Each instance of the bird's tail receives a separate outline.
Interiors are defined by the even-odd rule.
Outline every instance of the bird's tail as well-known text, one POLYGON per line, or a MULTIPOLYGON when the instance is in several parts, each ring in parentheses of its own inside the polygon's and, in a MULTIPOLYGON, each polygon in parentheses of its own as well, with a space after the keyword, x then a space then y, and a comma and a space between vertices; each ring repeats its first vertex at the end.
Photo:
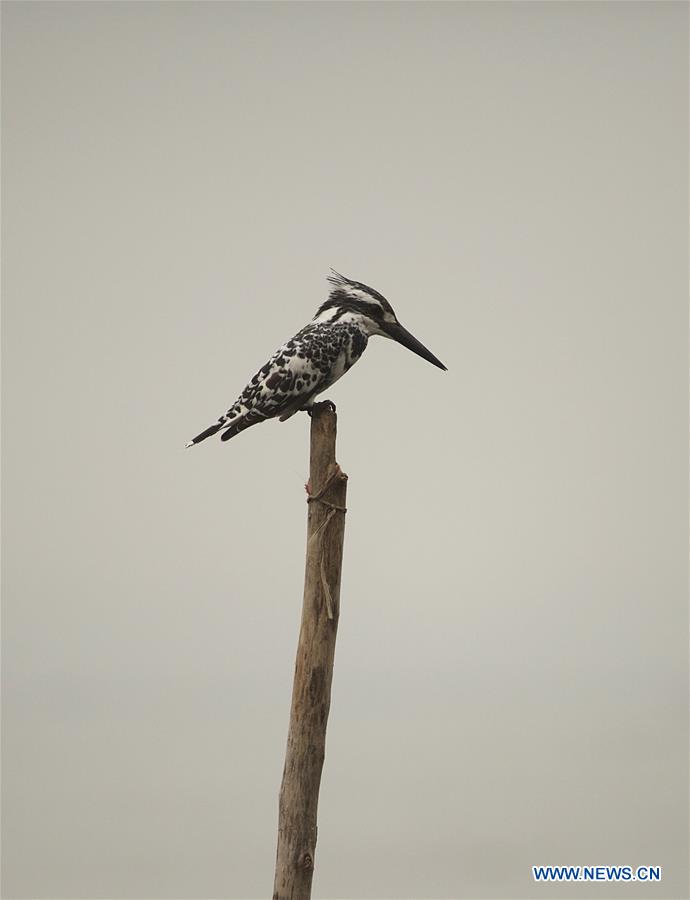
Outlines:
POLYGON ((246 412, 239 413, 231 411, 220 418, 218 422, 206 429, 184 446, 190 447, 215 434, 222 429, 221 440, 226 441, 253 425, 270 417, 266 413, 256 409, 251 409, 246 412))
POLYGON ((227 421, 223 419, 205 430, 199 434, 190 441, 185 444, 186 448, 190 447, 201 442, 207 438, 217 433, 222 428, 227 425, 227 421))

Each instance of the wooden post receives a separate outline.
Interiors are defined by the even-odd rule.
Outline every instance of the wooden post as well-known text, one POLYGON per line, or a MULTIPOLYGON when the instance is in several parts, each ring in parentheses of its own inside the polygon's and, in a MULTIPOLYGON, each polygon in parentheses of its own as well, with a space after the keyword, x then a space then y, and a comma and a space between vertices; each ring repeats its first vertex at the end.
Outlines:
POLYGON ((317 834, 317 804, 324 756, 338 618, 345 517, 347 477, 340 469, 335 458, 337 416, 331 403, 325 402, 314 405, 311 423, 311 437, 306 562, 303 605, 295 668, 291 709, 285 762, 279 800, 279 826, 273 899, 278 900, 310 900, 317 834))

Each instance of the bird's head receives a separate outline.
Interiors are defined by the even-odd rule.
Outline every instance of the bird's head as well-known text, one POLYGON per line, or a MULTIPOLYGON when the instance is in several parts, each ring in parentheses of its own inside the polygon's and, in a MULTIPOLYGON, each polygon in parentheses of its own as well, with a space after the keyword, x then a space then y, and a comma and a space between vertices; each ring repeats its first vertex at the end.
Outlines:
POLYGON ((394 340, 441 369, 446 370, 446 366, 441 362, 409 332, 400 324, 394 311, 390 304, 382 294, 367 285, 350 279, 332 270, 332 275, 327 279, 332 286, 328 299, 320 306, 313 321, 333 324, 337 322, 353 322, 360 326, 369 336, 380 335, 394 340))

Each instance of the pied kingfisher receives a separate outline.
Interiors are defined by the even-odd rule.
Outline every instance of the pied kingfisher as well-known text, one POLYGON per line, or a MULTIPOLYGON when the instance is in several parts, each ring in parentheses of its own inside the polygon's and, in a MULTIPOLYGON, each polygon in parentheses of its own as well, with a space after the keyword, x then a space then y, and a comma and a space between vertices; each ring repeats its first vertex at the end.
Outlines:
POLYGON ((393 339, 441 369, 446 370, 444 365, 400 324, 390 304, 380 293, 364 284, 347 278, 332 270, 333 274, 327 279, 332 286, 328 298, 319 308, 313 320, 277 350, 271 358, 252 378, 233 405, 217 421, 186 444, 189 448, 222 430, 221 440, 225 441, 253 425, 275 416, 284 421, 299 411, 310 411, 316 396, 326 390, 360 358, 371 336, 378 335, 393 339))

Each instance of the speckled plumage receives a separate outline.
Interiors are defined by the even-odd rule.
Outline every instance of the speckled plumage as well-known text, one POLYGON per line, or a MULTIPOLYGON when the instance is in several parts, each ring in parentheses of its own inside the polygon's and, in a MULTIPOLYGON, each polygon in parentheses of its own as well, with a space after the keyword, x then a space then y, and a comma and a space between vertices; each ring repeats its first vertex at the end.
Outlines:
POLYGON ((348 370, 359 358, 367 345, 368 337, 361 327, 353 323, 340 323, 330 324, 310 323, 277 350, 271 358, 253 377, 223 418, 223 422, 230 426, 222 435, 223 441, 262 419, 276 417, 283 421, 301 409, 309 408, 317 394, 324 391, 348 370))
MULTIPOLYGON (((278 349, 268 361, 252 378, 232 406, 212 425, 186 445, 191 446, 220 431, 222 440, 227 440, 249 427, 270 418, 285 420, 300 410, 309 410, 317 395, 323 392, 351 368, 365 350, 370 336, 377 333, 388 337, 390 329, 397 329, 417 343, 399 324, 390 305, 380 293, 334 272, 328 279, 333 286, 328 298, 321 306, 312 321, 278 349)), ((446 368, 422 346, 418 345, 436 365, 446 368)))

